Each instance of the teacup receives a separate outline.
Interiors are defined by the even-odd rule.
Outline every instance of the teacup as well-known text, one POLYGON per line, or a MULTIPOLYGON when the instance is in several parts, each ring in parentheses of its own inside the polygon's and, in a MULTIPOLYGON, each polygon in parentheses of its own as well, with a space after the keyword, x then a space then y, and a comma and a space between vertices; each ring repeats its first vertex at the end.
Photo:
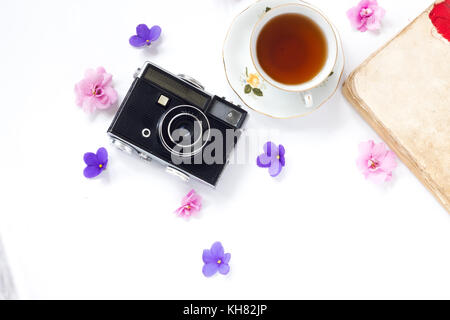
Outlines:
POLYGON ((332 25, 324 15, 311 5, 298 3, 282 5, 273 8, 266 12, 255 25, 251 36, 250 45, 251 58, 258 74, 271 85, 282 90, 299 93, 306 107, 312 107, 314 100, 310 90, 322 84, 330 75, 336 63, 338 50, 337 38, 332 25), (273 41, 273 50, 267 53, 265 48, 269 42, 273 41), (288 18, 295 22, 297 24, 289 24, 288 18), (302 62, 304 67, 305 74, 298 68, 302 68, 302 62), (322 59, 313 63, 311 59, 322 59), (277 33, 270 35, 271 29, 277 33), (289 26, 296 26, 295 30, 289 26), (277 70, 281 71, 275 76, 277 70), (298 79, 305 78, 294 83, 298 79), (291 69, 289 63, 293 64, 291 69), (299 26, 304 26, 302 30, 299 26), (295 57, 305 57, 299 59, 295 57), (298 19, 303 19, 303 22, 298 19))

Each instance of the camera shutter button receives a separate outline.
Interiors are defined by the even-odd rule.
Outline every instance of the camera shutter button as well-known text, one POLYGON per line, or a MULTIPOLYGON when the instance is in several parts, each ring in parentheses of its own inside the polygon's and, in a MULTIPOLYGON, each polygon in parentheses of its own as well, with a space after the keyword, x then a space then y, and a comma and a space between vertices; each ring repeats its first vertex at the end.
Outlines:
POLYGON ((227 98, 223 96, 222 99, 231 103, 232 104, 234 104, 234 102, 230 100, 230 101, 226 99, 227 98))
POLYGON ((187 75, 183 74, 178 74, 178 78, 179 77, 185 81, 186 81, 198 88, 202 90, 205 90, 204 86, 201 83, 195 79, 187 75))
POLYGON ((141 68, 136 68, 138 69, 134 72, 133 77, 133 78, 137 78, 138 76, 141 72, 141 68))

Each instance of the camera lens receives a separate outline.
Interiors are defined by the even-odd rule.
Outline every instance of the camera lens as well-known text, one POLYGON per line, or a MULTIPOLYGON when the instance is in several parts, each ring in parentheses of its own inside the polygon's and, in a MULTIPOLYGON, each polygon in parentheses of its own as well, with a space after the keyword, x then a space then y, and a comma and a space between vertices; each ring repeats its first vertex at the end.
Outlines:
POLYGON ((193 145, 202 137, 202 124, 200 120, 195 116, 189 113, 181 113, 174 116, 169 122, 168 127, 168 131, 170 140, 179 146, 186 147, 193 145))
POLYGON ((203 112, 198 108, 188 105, 180 105, 168 110, 161 118, 158 125, 159 137, 164 147, 170 152, 175 155, 185 157, 193 156, 202 150, 206 143, 209 137, 209 121, 203 112))

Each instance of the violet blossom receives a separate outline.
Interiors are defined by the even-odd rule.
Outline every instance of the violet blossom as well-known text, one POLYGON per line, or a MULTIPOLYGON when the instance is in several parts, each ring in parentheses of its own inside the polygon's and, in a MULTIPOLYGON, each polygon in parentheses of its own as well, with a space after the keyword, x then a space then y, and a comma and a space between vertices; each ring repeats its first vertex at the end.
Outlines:
POLYGON ((280 174, 282 169, 285 165, 285 149, 283 145, 278 146, 274 143, 269 141, 265 143, 263 149, 265 152, 257 157, 257 165, 262 168, 268 168, 269 173, 272 177, 276 177, 280 174))
POLYGON ((84 171, 84 176, 87 178, 93 178, 97 176, 106 169, 108 162, 108 154, 106 149, 102 147, 97 150, 97 153, 88 152, 84 154, 84 161, 87 165, 84 171))
POLYGON ((130 45, 137 47, 150 46, 151 43, 157 40, 160 36, 161 32, 161 28, 157 25, 154 26, 149 29, 146 24, 139 24, 136 28, 136 35, 133 35, 129 40, 130 45))
POLYGON ((202 258, 204 263, 202 270, 203 274, 207 277, 211 277, 218 272, 224 275, 228 274, 230 270, 229 262, 231 257, 231 253, 225 253, 222 245, 220 242, 216 242, 212 245, 211 249, 207 249, 203 250, 202 258))

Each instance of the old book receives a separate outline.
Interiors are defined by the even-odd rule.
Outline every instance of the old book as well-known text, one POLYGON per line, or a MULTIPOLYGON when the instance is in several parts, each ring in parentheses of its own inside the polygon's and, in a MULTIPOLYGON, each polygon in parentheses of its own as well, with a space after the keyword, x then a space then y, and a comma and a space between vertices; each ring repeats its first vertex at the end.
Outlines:
MULTIPOLYGON (((398 156, 434 195, 450 213, 450 42, 436 29, 429 16, 434 4, 417 18, 394 38, 370 57, 349 76, 343 87, 343 93, 361 115, 378 133, 398 156)), ((440 0, 435 3, 444 3, 440 0)))

